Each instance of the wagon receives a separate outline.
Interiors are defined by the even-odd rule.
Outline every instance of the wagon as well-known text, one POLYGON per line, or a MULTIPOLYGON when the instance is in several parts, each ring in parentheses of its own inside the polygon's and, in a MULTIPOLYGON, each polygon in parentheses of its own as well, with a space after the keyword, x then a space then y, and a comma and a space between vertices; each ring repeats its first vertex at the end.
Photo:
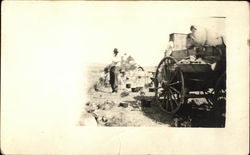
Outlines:
POLYGON ((215 107, 222 102, 225 102, 226 98, 226 47, 223 43, 223 45, 202 47, 203 53, 202 60, 212 60, 216 63, 198 63, 190 60, 185 63, 181 61, 197 55, 197 50, 193 48, 194 49, 189 49, 177 50, 172 52, 171 56, 164 57, 160 62, 156 70, 155 75, 154 81, 155 89, 155 97, 156 101, 159 105, 162 110, 169 114, 175 114, 182 106, 182 105, 186 104, 189 98, 205 98, 211 107, 215 107))

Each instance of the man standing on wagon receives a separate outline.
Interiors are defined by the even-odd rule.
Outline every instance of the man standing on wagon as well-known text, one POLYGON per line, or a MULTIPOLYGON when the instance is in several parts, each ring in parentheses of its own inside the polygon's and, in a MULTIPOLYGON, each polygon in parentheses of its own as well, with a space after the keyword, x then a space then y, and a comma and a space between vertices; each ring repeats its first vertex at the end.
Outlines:
POLYGON ((110 70, 110 84, 112 89, 112 93, 118 92, 118 81, 119 69, 121 61, 121 58, 118 53, 119 53, 116 47, 113 52, 113 56, 110 70))

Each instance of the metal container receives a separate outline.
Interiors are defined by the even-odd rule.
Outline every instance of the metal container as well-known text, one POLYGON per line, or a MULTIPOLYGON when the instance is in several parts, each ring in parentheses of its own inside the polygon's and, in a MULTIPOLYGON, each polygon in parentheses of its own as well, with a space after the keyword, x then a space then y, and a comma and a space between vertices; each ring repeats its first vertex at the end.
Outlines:
POLYGON ((138 92, 138 89, 136 88, 131 88, 131 91, 134 92, 138 92))
POLYGON ((128 103, 126 102, 122 102, 118 105, 121 107, 125 107, 124 108, 128 107, 128 103))
POLYGON ((155 88, 149 88, 149 92, 155 92, 155 88))
POLYGON ((126 83, 126 88, 131 88, 131 84, 129 82, 127 85, 126 83))

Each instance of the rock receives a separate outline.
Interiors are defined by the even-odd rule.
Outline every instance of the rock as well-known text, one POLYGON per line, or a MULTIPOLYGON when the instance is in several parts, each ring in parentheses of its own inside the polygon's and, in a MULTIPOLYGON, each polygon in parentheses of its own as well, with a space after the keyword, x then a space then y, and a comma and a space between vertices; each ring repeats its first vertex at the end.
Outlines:
POLYGON ((131 88, 131 91, 134 92, 139 92, 140 88, 141 87, 134 87, 136 88, 131 88))
POLYGON ((121 97, 125 97, 129 95, 129 92, 125 91, 123 91, 120 95, 121 97))
POLYGON ((93 108, 89 108, 85 110, 89 113, 91 113, 95 111, 95 109, 93 108))
POLYGON ((140 96, 145 96, 145 91, 146 90, 142 89, 140 91, 140 96))
POLYGON ((120 112, 120 113, 114 116, 110 117, 109 118, 107 122, 104 124, 107 126, 124 126, 125 118, 124 113, 120 112))
POLYGON ((108 110, 112 109, 113 105, 111 104, 105 104, 103 111, 104 110, 108 110))
POLYGON ((172 124, 173 127, 178 127, 179 125, 179 119, 178 118, 174 118, 172 124))
POLYGON ((97 105, 97 109, 104 110, 108 110, 112 109, 115 104, 113 101, 105 101, 104 103, 100 104, 97 105))
POLYGON ((82 126, 97 126, 97 123, 95 117, 90 114, 86 113, 84 114, 83 114, 80 121, 79 120, 79 125, 82 126))
POLYGON ((97 110, 98 109, 104 110, 104 104, 98 104, 97 106, 97 110))
POLYGON ((140 106, 139 105, 139 101, 135 101, 131 103, 130 106, 134 108, 139 108, 140 106))
POLYGON ((105 104, 104 108, 105 106, 105 110, 109 110, 112 109, 115 104, 113 101, 107 101, 103 103, 105 104))
POLYGON ((104 116, 102 116, 102 120, 103 122, 107 122, 109 120, 104 116))
POLYGON ((89 102, 87 102, 86 105, 85 110, 89 113, 95 112, 94 111, 98 108, 95 106, 96 105, 89 102))
POLYGON ((90 88, 88 91, 88 93, 94 93, 95 91, 95 89, 94 88, 90 88))
POLYGON ((97 116, 97 120, 99 123, 102 122, 102 117, 104 116, 97 116))
POLYGON ((87 103, 84 105, 89 106, 92 104, 90 102, 85 102, 87 103))
POLYGON ((90 114, 97 120, 98 119, 98 115, 97 114, 93 112, 93 113, 90 114))
POLYGON ((121 107, 127 108, 128 107, 128 103, 126 102, 122 102, 118 105, 121 107))
POLYGON ((141 110, 142 110, 142 105, 140 104, 142 104, 140 100, 137 100, 136 104, 138 105, 138 109, 141 110))

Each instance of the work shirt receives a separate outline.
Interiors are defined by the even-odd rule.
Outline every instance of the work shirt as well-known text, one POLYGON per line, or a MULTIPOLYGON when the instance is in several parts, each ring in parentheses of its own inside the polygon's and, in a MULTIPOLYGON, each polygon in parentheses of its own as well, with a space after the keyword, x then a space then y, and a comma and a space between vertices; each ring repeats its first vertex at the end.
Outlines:
POLYGON ((174 48, 174 42, 173 41, 169 41, 165 52, 165 56, 170 56, 171 55, 174 48))
POLYGON ((112 66, 120 66, 121 64, 121 58, 119 54, 119 52, 116 56, 114 55, 113 54, 112 62, 112 66))

